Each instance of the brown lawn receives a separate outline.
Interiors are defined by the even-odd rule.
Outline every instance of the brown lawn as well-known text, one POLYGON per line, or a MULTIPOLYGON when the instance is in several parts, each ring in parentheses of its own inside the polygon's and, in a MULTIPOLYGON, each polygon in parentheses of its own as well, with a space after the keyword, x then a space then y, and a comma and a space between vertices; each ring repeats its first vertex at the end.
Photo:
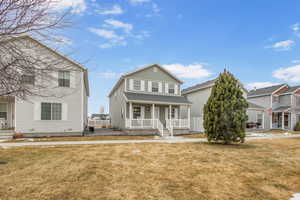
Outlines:
POLYGON ((300 138, 295 139, 284 139, 253 141, 246 144, 226 146, 201 143, 177 144, 137 144, 76 146, 58 147, 38 147, 16 148, 0 150, 0 195, 0 199, 14 199, 63 200, 90 199, 125 200, 129 199, 142 200, 146 199, 181 200, 216 199, 225 200, 229 199, 248 200, 288 200, 293 193, 300 193, 300 138))

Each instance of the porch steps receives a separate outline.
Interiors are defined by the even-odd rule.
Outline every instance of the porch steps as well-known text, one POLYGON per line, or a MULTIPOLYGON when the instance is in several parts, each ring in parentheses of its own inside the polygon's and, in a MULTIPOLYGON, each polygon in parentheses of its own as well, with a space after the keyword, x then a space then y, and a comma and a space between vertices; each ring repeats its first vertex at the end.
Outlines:
POLYGON ((14 132, 13 130, 0 130, 0 140, 9 140, 13 138, 14 132))
POLYGON ((163 137, 170 137, 171 135, 171 134, 169 130, 165 128, 163 131, 163 137))

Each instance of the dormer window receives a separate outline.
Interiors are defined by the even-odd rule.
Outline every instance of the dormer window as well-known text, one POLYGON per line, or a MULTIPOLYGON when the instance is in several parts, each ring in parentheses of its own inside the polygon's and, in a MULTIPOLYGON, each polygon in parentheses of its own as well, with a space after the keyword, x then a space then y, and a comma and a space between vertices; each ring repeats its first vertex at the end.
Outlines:
POLYGON ((152 92, 159 92, 159 83, 157 82, 152 82, 152 92))

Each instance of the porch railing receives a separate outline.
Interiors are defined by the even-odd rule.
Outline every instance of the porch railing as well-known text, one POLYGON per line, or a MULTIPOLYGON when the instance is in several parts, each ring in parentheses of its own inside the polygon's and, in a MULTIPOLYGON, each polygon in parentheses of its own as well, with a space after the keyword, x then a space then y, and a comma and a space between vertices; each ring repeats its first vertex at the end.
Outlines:
POLYGON ((154 122, 156 119, 135 119, 129 120, 131 119, 126 119, 126 127, 129 128, 155 128, 154 125, 155 125, 154 122))
POLYGON ((135 119, 129 120, 131 119, 126 119, 125 123, 126 127, 126 128, 135 129, 147 129, 149 128, 156 129, 158 130, 160 135, 163 136, 164 134, 164 127, 162 123, 161 123, 159 119, 135 119))
POLYGON ((99 120, 89 119, 88 122, 88 126, 91 127, 101 127, 99 128, 105 127, 109 127, 110 125, 110 120, 99 120))
POLYGON ((188 128, 190 127, 189 122, 189 120, 187 119, 167 119, 166 122, 167 127, 180 128, 188 128))

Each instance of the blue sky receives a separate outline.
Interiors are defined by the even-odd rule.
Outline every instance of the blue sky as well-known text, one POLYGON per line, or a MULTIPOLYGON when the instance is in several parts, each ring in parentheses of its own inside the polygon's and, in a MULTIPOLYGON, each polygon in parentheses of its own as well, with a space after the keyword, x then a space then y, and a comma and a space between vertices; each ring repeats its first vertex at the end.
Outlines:
POLYGON ((253 0, 249 1, 241 0, 141 0, 64 0, 56 9, 72 9, 74 26, 63 33, 68 45, 61 50, 65 53, 72 53, 71 57, 86 66, 89 70, 91 95, 89 99, 89 113, 98 112, 101 105, 105 106, 105 111, 108 112, 108 100, 107 96, 121 74, 152 63, 159 63, 174 73, 185 82, 183 88, 214 78, 226 67, 249 88, 267 86, 278 83, 286 82, 292 85, 300 84, 300 2, 296 0, 275 1, 267 0, 253 0))

